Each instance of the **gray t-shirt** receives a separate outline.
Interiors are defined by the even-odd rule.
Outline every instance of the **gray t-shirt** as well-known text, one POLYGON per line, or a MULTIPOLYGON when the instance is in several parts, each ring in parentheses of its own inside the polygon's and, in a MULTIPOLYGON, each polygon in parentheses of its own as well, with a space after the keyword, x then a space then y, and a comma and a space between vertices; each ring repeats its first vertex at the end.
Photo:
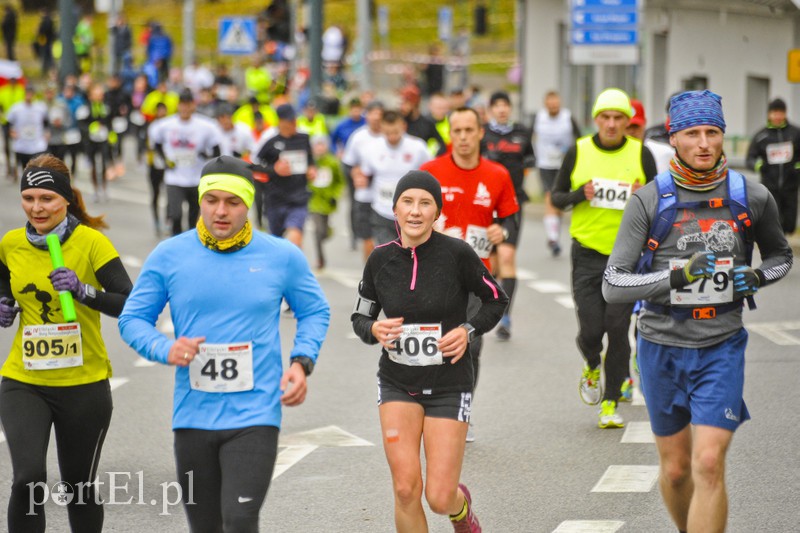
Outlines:
MULTIPOLYGON (((607 301, 614 303, 643 300, 662 305, 670 305, 670 259, 689 259, 694 253, 706 250, 715 252, 716 258, 732 258, 732 267, 746 265, 746 246, 728 208, 678 209, 672 229, 654 253, 651 273, 636 274, 635 270, 642 251, 649 238, 651 228, 658 206, 657 185, 654 181, 641 188, 632 196, 625 209, 620 229, 604 275, 603 294, 607 301)), ((660 344, 691 348, 699 348, 714 345, 733 335, 742 327, 742 309, 737 309, 706 320, 677 320, 668 314, 661 314, 642 309, 639 320, 639 333, 647 340, 660 344)), ((776 281, 788 273, 792 264, 792 252, 781 228, 776 203, 765 187, 748 179, 746 189, 754 230, 754 239, 761 257, 760 272, 765 285, 776 281)), ((727 182, 723 183, 712 191, 698 192, 677 187, 678 202, 700 201, 727 196, 727 182)), ((721 275, 716 281, 709 281, 705 291, 723 294, 731 283, 725 284, 726 276, 721 275)), ((732 291, 733 299, 740 298, 732 291)))

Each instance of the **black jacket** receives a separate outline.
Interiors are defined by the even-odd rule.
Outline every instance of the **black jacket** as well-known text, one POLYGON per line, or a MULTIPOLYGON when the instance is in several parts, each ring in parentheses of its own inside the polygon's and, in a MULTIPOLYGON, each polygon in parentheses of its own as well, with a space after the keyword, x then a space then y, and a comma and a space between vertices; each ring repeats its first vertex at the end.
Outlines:
POLYGON ((509 133, 501 133, 493 129, 489 123, 484 129, 485 133, 481 145, 481 152, 486 158, 499 163, 508 170, 512 180, 519 204, 527 202, 529 198, 524 189, 523 183, 525 169, 533 167, 535 163, 534 150, 531 141, 532 134, 527 128, 515 123, 509 133))
MULTIPOLYGON (((359 288, 359 296, 376 303, 369 316, 356 312, 351 315, 354 331, 365 343, 374 344, 378 342, 371 332, 371 328, 382 309, 387 318, 404 317, 404 324, 442 323, 442 335, 468 321, 473 326, 477 335, 488 332, 501 319, 509 299, 469 245, 463 241, 435 232, 428 241, 414 248, 403 248, 398 239, 375 249, 368 259, 359 288), (483 302, 475 316, 467 318, 467 302, 470 293, 477 295, 483 302)), ((378 372, 380 379, 413 393, 428 389, 434 392, 465 392, 474 390, 474 371, 470 353, 466 353, 456 364, 450 364, 446 357, 443 365, 413 367, 396 363, 389 358, 387 351, 383 347, 378 372)))
MULTIPOLYGON (((800 171, 797 167, 800 163, 800 129, 786 122, 784 126, 778 127, 767 126, 755 134, 748 150, 746 165, 750 170, 759 170, 761 177, 761 182, 772 192, 797 190, 800 183, 800 171), (786 163, 769 163, 774 149, 783 143, 789 143, 785 147, 791 146, 791 156, 786 163)), ((788 156, 788 152, 783 152, 788 156)))

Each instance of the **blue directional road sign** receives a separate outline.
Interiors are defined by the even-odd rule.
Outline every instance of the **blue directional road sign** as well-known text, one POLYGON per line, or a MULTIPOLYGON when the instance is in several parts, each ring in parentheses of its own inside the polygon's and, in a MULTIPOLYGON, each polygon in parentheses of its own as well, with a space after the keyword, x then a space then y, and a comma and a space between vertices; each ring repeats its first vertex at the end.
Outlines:
POLYGON ((218 50, 220 54, 233 55, 247 55, 256 52, 257 48, 256 21, 255 17, 227 17, 220 19, 219 23, 218 40, 218 50))
POLYGON ((570 0, 570 26, 570 56, 573 64, 632 64, 638 61, 639 26, 639 0, 570 0))
POLYGON ((589 30, 579 29, 572 32, 572 40, 573 44, 595 44, 618 45, 635 45, 638 41, 638 31, 628 31, 597 29, 589 30))

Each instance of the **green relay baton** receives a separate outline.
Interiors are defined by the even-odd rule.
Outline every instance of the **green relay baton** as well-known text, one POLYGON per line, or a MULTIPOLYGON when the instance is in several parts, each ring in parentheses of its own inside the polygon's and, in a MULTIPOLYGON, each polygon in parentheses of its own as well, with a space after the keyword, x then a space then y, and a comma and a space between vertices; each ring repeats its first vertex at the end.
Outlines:
MULTIPOLYGON (((47 235, 46 240, 53 268, 56 269, 65 266, 58 235, 52 233, 47 235)), ((74 322, 77 318, 74 304, 73 297, 70 291, 59 291, 59 297, 64 318, 68 322, 74 322)))

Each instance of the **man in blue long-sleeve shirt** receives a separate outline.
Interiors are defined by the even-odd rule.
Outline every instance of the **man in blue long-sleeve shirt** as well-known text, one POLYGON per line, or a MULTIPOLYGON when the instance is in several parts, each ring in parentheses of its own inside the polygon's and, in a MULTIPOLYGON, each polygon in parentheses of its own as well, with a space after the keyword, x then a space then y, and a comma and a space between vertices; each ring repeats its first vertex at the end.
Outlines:
POLYGON ((201 215, 196 228, 161 243, 148 258, 118 322, 123 339, 146 359, 176 366, 173 417, 174 443, 178 478, 184 495, 192 495, 184 504, 191 531, 258 531, 258 514, 267 493, 277 453, 281 405, 294 406, 303 403, 307 391, 306 378, 313 369, 329 323, 331 310, 301 251, 286 240, 253 231, 246 215, 256 195, 251 172, 243 161, 223 155, 205 165, 199 187, 201 215), (283 370, 279 329, 281 300, 287 300, 298 321, 289 369, 283 370), (177 340, 169 339, 155 328, 155 323, 168 302, 177 340))

